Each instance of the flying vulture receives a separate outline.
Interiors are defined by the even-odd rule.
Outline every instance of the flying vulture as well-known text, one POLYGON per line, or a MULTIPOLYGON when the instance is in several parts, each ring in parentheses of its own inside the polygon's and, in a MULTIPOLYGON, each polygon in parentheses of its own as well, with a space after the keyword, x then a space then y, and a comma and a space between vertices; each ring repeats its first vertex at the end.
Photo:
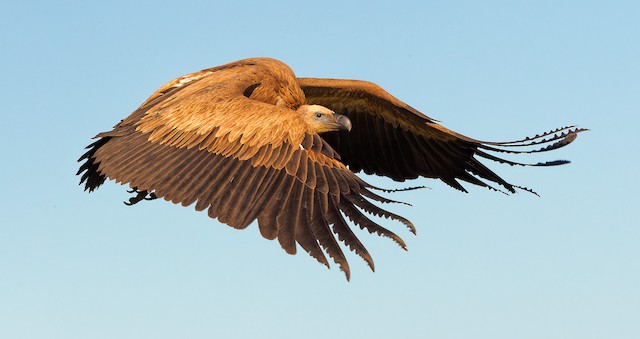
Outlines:
POLYGON ((352 225, 391 239, 405 249, 405 243, 398 235, 368 218, 367 214, 397 220, 415 234, 415 227, 409 220, 378 207, 376 203, 394 202, 373 192, 383 190, 366 183, 354 173, 361 172, 383 176, 399 181, 421 177, 436 178, 461 191, 466 191, 460 181, 493 189, 513 192, 517 189, 531 190, 507 182, 480 162, 479 158, 515 165, 544 166, 564 164, 565 160, 531 164, 523 164, 500 158, 494 153, 528 153, 552 150, 570 144, 583 129, 570 126, 512 142, 484 142, 461 135, 442 126, 434 120, 394 97, 375 84, 366 81, 310 78, 298 78, 286 64, 270 58, 252 58, 238 61, 179 77, 162 86, 128 117, 121 121, 110 131, 98 134, 78 161, 83 161, 78 173, 86 191, 92 192, 108 178, 130 186, 134 195, 127 204, 158 198, 187 206, 195 203, 196 211, 206 210, 209 216, 237 229, 244 229, 257 219, 259 231, 266 239, 276 239, 287 253, 295 254, 298 245, 321 263, 329 267, 325 252, 336 262, 349 280, 350 270, 339 241, 362 258, 374 269, 372 257, 353 231, 352 225))

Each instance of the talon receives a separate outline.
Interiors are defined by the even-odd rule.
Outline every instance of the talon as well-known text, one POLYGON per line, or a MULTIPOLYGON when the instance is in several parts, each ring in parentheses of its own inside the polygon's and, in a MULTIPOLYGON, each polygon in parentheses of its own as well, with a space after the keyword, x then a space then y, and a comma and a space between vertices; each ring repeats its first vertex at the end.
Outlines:
POLYGON ((158 198, 155 193, 151 192, 153 193, 149 193, 147 197, 146 195, 144 198, 144 200, 150 201, 158 198))
POLYGON ((143 200, 150 200, 157 199, 157 196, 153 193, 147 193, 149 192, 145 190, 143 191, 139 191, 137 187, 135 187, 131 189, 133 190, 127 190, 128 193, 136 193, 136 195, 128 200, 128 202, 125 201, 124 204, 128 206, 131 206, 143 200))

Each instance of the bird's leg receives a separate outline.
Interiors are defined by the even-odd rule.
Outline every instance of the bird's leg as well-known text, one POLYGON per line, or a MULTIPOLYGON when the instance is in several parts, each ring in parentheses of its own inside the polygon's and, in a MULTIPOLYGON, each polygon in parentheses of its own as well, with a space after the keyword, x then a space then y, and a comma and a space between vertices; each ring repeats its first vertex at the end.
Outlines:
POLYGON ((150 193, 146 190, 140 191, 137 187, 133 187, 131 190, 127 190, 128 193, 136 193, 136 195, 128 200, 128 202, 125 201, 124 204, 130 206, 135 204, 143 200, 152 200, 157 199, 157 196, 152 192, 150 193))

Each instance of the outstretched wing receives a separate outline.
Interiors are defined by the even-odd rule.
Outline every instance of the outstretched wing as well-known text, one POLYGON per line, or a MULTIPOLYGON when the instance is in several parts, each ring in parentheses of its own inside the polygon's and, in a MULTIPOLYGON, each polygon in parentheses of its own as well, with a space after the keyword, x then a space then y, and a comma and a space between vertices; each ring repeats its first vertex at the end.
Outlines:
POLYGON ((296 243, 321 263, 330 266, 321 248, 333 258, 349 279, 349 265, 337 241, 339 240, 362 257, 373 270, 373 260, 345 219, 344 215, 361 228, 392 239, 405 249, 405 245, 400 237, 369 219, 360 210, 398 220, 415 232, 413 225, 408 220, 377 207, 366 198, 382 202, 389 201, 371 192, 369 186, 344 166, 330 145, 317 135, 305 131, 295 111, 247 98, 246 90, 255 84, 252 72, 223 69, 190 74, 163 86, 130 116, 119 123, 112 131, 98 134, 98 139, 80 159, 85 161, 79 170, 86 189, 93 190, 108 178, 185 206, 195 203, 196 210, 207 210, 209 216, 238 229, 244 228, 257 219, 261 234, 268 239, 277 239, 287 253, 296 254, 296 243))
POLYGON ((309 78, 298 78, 299 83, 309 103, 322 105, 349 117, 353 126, 350 133, 331 133, 321 136, 341 155, 341 159, 352 171, 387 176, 399 182, 421 176, 440 179, 449 185, 462 191, 466 191, 458 180, 462 180, 476 185, 492 188, 485 180, 499 184, 512 193, 517 188, 531 190, 508 183, 479 161, 478 157, 512 165, 535 166, 546 166, 563 164, 569 161, 562 160, 532 164, 518 163, 501 158, 487 152, 515 153, 530 153, 548 151, 562 147, 572 142, 578 133, 585 130, 569 126, 513 142, 484 142, 458 134, 440 125, 432 119, 394 97, 378 86, 367 81, 309 78), (530 150, 531 146, 542 148, 530 150))

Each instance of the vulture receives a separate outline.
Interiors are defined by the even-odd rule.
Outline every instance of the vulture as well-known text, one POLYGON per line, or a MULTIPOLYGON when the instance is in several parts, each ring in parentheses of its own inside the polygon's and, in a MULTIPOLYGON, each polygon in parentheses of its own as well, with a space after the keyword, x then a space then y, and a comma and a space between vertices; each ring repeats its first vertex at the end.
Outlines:
POLYGON ((276 239, 287 253, 295 255, 298 245, 319 262, 329 267, 328 254, 350 280, 350 268, 340 243, 363 259, 374 270, 372 257, 354 232, 355 227, 390 238, 406 251, 405 242, 398 235, 371 219, 370 215, 398 221, 415 234, 416 230, 410 220, 379 207, 380 203, 396 202, 375 192, 393 192, 369 184, 355 174, 359 172, 387 177, 399 182, 420 177, 439 179, 455 189, 466 192, 461 181, 507 193, 520 189, 535 193, 530 189, 508 183, 478 160, 484 159, 512 165, 545 166, 565 164, 566 160, 529 164, 515 162, 500 157, 495 153, 531 153, 553 150, 571 143, 583 129, 569 126, 512 142, 483 142, 451 131, 371 82, 320 78, 300 78, 283 62, 268 58, 251 58, 185 75, 163 85, 129 116, 118 123, 112 130, 98 134, 78 161, 82 163, 78 172, 85 190, 91 192, 104 183, 107 178, 129 186, 134 195, 126 204, 159 198, 186 206, 194 204, 197 211, 207 210, 208 216, 237 229, 244 229, 256 220, 261 236, 271 240, 276 239))

